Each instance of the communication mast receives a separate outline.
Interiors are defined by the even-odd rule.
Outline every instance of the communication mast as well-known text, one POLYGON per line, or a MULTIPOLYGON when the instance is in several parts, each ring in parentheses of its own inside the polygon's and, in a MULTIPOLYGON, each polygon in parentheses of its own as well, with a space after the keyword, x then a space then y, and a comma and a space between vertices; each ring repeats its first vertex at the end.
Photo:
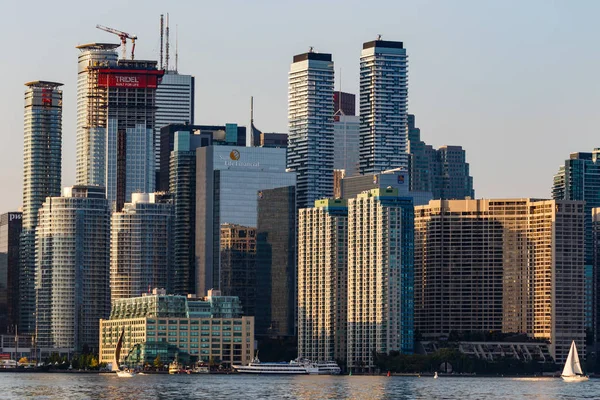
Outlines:
POLYGON ((169 67, 169 15, 167 12, 166 22, 166 26, 165 33, 166 37, 165 56, 165 69, 168 73, 169 67))
MULTIPOLYGON (((138 36, 121 31, 111 28, 100 25, 96 25, 96 29, 97 28, 116 35, 121 39, 122 55, 122 59, 126 59, 126 47, 127 39, 130 39, 132 43, 131 59, 134 60, 135 42, 138 36)), ((167 30, 168 33, 168 27, 167 30)))
POLYGON ((164 69, 163 68, 163 47, 164 23, 164 16, 162 13, 160 16, 160 70, 164 69))

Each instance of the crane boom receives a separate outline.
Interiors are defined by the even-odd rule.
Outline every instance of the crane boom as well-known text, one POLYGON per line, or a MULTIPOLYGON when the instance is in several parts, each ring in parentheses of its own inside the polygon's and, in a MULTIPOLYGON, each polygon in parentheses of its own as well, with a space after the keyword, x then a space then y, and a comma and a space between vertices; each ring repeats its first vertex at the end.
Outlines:
POLYGON ((137 35, 134 35, 121 31, 98 24, 95 28, 117 35, 121 39, 122 53, 122 58, 126 60, 126 45, 127 39, 130 39, 132 43, 131 59, 134 60, 135 42, 137 38, 137 35))

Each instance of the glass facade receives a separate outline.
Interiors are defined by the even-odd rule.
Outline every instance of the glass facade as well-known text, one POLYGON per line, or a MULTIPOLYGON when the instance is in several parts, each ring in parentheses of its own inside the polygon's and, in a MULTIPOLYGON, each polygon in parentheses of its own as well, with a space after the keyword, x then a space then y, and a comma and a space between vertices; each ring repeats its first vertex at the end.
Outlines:
MULTIPOLYGON (((220 287, 220 260, 221 242, 220 238, 221 226, 226 223, 256 228, 257 224, 257 200, 261 190, 295 185, 296 173, 286 172, 286 150, 278 148, 267 148, 224 146, 212 146, 196 149, 196 180, 196 260, 197 274, 196 294, 206 293, 208 289, 220 287)), ((224 295, 231 294, 224 291, 224 295)))
POLYGON ((359 144, 360 118, 357 116, 350 116, 335 114, 334 119, 334 169, 341 169, 345 170, 345 176, 350 177, 358 174, 359 158, 359 144))
POLYGON ((19 280, 20 238, 22 223, 22 213, 18 212, 11 212, 0 215, 0 333, 13 332, 18 322, 19 302, 19 280))

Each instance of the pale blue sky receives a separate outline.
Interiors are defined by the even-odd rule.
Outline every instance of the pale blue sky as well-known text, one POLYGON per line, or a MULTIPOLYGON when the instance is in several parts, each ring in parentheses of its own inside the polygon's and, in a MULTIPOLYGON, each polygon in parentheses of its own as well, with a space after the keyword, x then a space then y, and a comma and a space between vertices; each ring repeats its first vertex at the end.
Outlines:
POLYGON ((600 50, 598 20, 600 5, 598 1, 324 1, 18 1, 3 4, 3 22, 0 26, 2 49, 0 72, 4 82, 0 95, 0 125, 3 139, 0 148, 0 186, 4 192, 0 199, 0 212, 16 210, 22 204, 23 83, 36 79, 64 82, 63 145, 63 186, 74 184, 75 152, 77 44, 95 41, 119 41, 116 37, 95 28, 97 23, 139 35, 135 58, 158 59, 159 14, 170 12, 173 40, 176 23, 179 29, 179 71, 197 76, 196 123, 248 123, 250 95, 255 96, 255 121, 265 131, 287 131, 287 75, 292 56, 313 46, 318 51, 332 53, 336 70, 336 89, 342 68, 342 90, 357 93, 360 45, 382 33, 384 39, 403 41, 409 55, 409 111, 415 114, 424 140, 437 147, 444 144, 461 145, 467 150, 477 197, 549 197, 553 174, 570 152, 589 151, 600 144, 598 136, 600 95, 600 50))

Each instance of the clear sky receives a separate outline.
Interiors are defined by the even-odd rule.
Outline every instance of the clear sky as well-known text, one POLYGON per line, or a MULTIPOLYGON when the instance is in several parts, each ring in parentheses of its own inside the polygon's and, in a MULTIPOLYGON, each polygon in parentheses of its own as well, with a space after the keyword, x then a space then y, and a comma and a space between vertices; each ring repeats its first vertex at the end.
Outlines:
POLYGON ((336 71, 336 87, 357 94, 359 59, 362 43, 382 34, 385 40, 403 41, 409 56, 409 113, 414 113, 424 141, 433 145, 462 145, 467 151, 477 197, 549 197, 553 175, 571 152, 588 151, 600 146, 598 135, 600 95, 600 30, 598 20, 600 1, 503 0, 405 1, 241 1, 10 1, 3 5, 3 21, 0 27, 2 50, 0 70, 4 82, 0 91, 0 188, 0 213, 17 210, 22 201, 23 94, 27 80, 50 80, 64 83, 63 140, 63 186, 73 185, 75 173, 77 45, 93 41, 118 42, 117 37, 94 28, 97 23, 139 35, 135 58, 158 59, 160 13, 170 13, 173 50, 177 24, 179 41, 179 72, 196 75, 196 123, 223 124, 227 122, 248 123, 250 95, 255 97, 255 124, 264 131, 287 131, 287 75, 293 55, 307 51, 310 45, 320 52, 332 53, 336 71))

